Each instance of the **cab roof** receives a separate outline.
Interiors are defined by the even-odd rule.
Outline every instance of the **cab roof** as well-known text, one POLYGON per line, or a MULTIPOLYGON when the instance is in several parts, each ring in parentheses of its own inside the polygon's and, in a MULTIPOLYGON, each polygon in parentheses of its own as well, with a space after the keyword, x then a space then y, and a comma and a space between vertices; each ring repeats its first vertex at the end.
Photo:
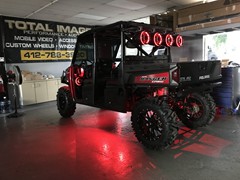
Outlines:
POLYGON ((88 31, 78 36, 79 38, 83 38, 87 36, 92 36, 94 34, 98 36, 113 37, 121 37, 120 35, 121 31, 125 32, 126 33, 135 33, 144 30, 151 32, 157 31, 165 33, 165 32, 169 32, 172 30, 169 28, 163 28, 158 26, 142 23, 135 22, 131 21, 121 21, 111 24, 105 26, 95 27, 88 31))

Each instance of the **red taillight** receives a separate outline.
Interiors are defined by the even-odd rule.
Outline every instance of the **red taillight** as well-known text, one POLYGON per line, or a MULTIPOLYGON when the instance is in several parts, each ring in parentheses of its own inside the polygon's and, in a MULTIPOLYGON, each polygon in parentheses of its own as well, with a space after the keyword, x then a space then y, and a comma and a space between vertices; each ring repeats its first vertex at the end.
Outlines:
POLYGON ((173 45, 174 39, 172 35, 170 34, 166 34, 165 37, 165 42, 166 46, 168 46, 169 47, 173 45))
POLYGON ((150 34, 146 31, 142 31, 140 34, 140 41, 142 45, 148 44, 150 41, 150 34))
POLYGON ((162 43, 162 35, 160 33, 156 32, 155 34, 154 32, 153 41, 155 46, 160 46, 162 43))
POLYGON ((156 95, 160 96, 164 96, 168 95, 168 88, 166 87, 162 88, 160 88, 156 91, 156 95))
POLYGON ((181 47, 183 44, 183 39, 181 35, 177 35, 176 37, 175 35, 175 43, 174 43, 177 47, 181 47))

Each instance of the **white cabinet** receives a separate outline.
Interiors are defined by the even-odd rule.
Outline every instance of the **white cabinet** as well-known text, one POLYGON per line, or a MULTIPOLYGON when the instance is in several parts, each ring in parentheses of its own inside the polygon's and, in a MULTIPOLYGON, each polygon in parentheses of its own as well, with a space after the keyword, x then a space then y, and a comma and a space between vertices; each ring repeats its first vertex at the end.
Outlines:
POLYGON ((23 105, 27 105, 39 103, 56 100, 56 93, 57 95, 58 88, 62 87, 65 84, 62 84, 60 79, 52 79, 48 80, 43 80, 31 81, 27 81, 22 84, 22 91, 23 101, 23 105))
POLYGON ((47 82, 45 81, 38 81, 40 82, 35 82, 35 86, 36 100, 37 103, 40 103, 48 101, 48 95, 47 86, 47 82))
POLYGON ((24 83, 20 86, 22 86, 23 104, 24 105, 35 104, 36 102, 35 84, 32 82, 26 82, 28 83, 24 83))
POLYGON ((66 86, 66 84, 61 83, 61 80, 59 79, 55 79, 53 80, 48 80, 47 83, 48 96, 48 100, 51 101, 56 100, 56 97, 58 89, 63 86, 66 86))
POLYGON ((48 100, 51 101, 56 100, 56 96, 58 89, 59 85, 58 87, 58 80, 48 80, 47 82, 47 86, 48 100))

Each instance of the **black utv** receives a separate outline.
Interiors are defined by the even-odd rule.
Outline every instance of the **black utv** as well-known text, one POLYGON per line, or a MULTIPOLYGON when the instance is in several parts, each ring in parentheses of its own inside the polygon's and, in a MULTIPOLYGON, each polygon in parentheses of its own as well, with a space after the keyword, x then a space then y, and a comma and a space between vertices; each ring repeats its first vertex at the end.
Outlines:
POLYGON ((133 22, 119 22, 102 27, 95 28, 78 36, 75 50, 71 64, 63 73, 61 82, 67 84, 58 90, 57 97, 57 106, 60 114, 64 117, 69 117, 73 115, 75 111, 77 103, 120 112, 132 112, 131 120, 133 129, 138 140, 147 147, 154 149, 163 149, 172 144, 178 133, 178 120, 182 121, 185 125, 191 128, 195 128, 209 124, 213 119, 215 115, 215 104, 213 98, 209 95, 214 86, 218 85, 221 77, 221 66, 220 61, 178 62, 172 62, 170 51, 171 46, 181 47, 183 43, 183 38, 179 35, 159 27, 146 24, 133 22))

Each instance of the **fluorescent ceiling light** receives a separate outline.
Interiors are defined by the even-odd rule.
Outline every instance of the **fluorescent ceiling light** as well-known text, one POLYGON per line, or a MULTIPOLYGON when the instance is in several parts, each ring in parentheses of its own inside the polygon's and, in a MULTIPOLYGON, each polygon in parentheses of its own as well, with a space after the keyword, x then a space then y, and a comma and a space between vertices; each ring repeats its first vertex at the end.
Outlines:
POLYGON ((50 6, 59 1, 57 0, 53 0, 53 1, 36 10, 29 14, 24 17, 27 18, 37 13, 50 6))
POLYGON ((115 0, 113 1, 112 1, 106 4, 108 5, 121 8, 132 10, 138 10, 143 8, 147 6, 139 3, 132 2, 125 0, 115 0))
POLYGON ((108 18, 106 17, 93 15, 89 14, 81 13, 74 16, 75 17, 87 19, 98 20, 102 20, 108 18))

